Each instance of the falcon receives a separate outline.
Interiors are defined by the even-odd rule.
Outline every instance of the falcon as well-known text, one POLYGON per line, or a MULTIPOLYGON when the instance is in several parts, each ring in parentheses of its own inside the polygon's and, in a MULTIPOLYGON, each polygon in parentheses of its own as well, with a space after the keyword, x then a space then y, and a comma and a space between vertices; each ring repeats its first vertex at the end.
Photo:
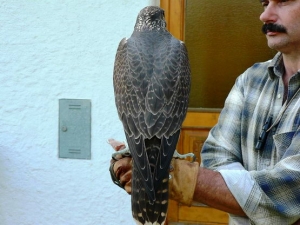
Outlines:
POLYGON ((138 225, 160 225, 165 224, 168 205, 168 185, 170 164, 179 138, 181 126, 187 112, 190 89, 190 68, 187 50, 185 44, 171 35, 166 28, 166 23, 163 9, 155 6, 149 6, 142 9, 138 15, 131 37, 122 39, 118 47, 115 59, 113 79, 115 99, 118 115, 123 125, 128 146, 133 159, 131 205, 133 217, 138 225))

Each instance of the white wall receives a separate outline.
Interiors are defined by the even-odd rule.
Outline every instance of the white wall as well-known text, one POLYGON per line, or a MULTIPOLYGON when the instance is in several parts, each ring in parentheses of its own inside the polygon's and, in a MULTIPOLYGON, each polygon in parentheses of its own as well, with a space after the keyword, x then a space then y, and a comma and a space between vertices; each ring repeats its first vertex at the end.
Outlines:
POLYGON ((136 17, 140 9, 147 5, 157 4, 158 0, 10 0, 0 0, 0 165, 0 225, 96 225, 134 224, 131 215, 130 196, 111 182, 108 169, 112 149, 105 141, 111 137, 124 140, 122 128, 117 115, 114 103, 112 79, 114 57, 120 39, 131 36, 136 17), (58 159, 58 102, 60 98, 83 99, 90 99, 92 103, 92 160, 58 159))

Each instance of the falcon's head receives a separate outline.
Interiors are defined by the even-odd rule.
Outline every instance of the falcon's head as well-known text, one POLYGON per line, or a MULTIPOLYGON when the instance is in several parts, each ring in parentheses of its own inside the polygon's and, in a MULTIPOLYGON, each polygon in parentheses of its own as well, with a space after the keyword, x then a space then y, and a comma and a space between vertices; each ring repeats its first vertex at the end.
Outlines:
POLYGON ((134 29, 137 31, 144 31, 161 30, 165 30, 166 28, 166 22, 164 18, 164 10, 159 7, 155 6, 150 6, 143 8, 138 15, 134 29))

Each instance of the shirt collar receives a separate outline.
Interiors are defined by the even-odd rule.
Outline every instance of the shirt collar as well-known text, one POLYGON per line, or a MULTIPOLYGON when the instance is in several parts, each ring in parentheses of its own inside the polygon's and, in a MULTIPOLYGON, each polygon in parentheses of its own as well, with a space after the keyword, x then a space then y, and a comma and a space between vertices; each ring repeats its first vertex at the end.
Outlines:
POLYGON ((271 61, 269 66, 268 67, 268 72, 271 79, 273 79, 277 77, 281 77, 283 75, 284 71, 284 67, 282 53, 278 52, 271 61))

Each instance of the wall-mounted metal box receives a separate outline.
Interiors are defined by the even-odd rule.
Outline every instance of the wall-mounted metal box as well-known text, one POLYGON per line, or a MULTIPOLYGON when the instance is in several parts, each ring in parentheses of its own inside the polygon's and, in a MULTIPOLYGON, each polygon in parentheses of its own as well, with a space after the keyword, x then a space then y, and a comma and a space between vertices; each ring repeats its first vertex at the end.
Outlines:
POLYGON ((84 159, 91 159, 91 101, 84 99, 60 99, 59 102, 59 158, 84 159))

